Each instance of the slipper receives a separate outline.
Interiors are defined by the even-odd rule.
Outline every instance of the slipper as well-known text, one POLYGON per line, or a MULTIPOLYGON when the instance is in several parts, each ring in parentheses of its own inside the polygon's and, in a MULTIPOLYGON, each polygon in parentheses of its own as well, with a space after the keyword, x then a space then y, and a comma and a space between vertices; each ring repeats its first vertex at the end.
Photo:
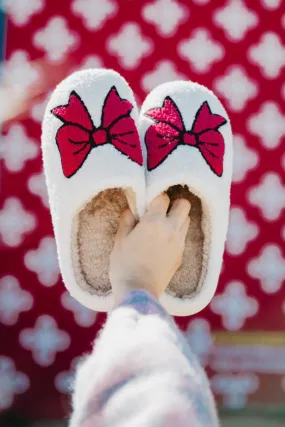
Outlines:
POLYGON ((177 81, 160 85, 148 95, 142 106, 139 123, 141 140, 145 142, 147 153, 147 203, 163 192, 167 192, 171 200, 183 197, 191 202, 190 223, 182 264, 161 299, 162 306, 173 315, 182 316, 193 314, 203 309, 211 300, 215 292, 220 272, 228 224, 232 167, 232 135, 229 117, 221 103, 211 91, 197 83, 177 81))
POLYGON ((91 69, 74 73, 59 84, 53 93, 45 111, 42 130, 42 145, 44 166, 59 262, 64 283, 70 294, 86 307, 99 311, 109 311, 114 304, 109 277, 109 259, 118 227, 121 212, 129 206, 137 217, 143 215, 145 207, 145 176, 142 152, 137 129, 138 113, 133 94, 125 80, 117 73, 111 70, 91 69))

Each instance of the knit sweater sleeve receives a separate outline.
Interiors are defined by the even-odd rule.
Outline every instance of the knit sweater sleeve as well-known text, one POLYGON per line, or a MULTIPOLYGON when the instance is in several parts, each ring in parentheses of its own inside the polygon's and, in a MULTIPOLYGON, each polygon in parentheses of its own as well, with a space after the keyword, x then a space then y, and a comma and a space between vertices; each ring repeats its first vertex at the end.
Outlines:
POLYGON ((109 315, 106 324, 94 345, 93 351, 80 363, 76 375, 73 394, 73 412, 70 422, 70 427, 173 427, 218 427, 218 421, 213 397, 205 374, 172 318, 150 294, 141 290, 128 293, 109 315))

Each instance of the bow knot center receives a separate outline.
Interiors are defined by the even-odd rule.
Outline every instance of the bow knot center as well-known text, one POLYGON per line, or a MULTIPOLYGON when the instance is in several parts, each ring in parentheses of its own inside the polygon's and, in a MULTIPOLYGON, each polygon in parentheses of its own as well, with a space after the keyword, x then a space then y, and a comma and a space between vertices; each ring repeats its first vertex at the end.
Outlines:
POLYGON ((194 134, 190 132, 185 132, 183 136, 183 142, 187 145, 195 146, 197 145, 196 138, 194 134))
POLYGON ((98 128, 93 132, 92 137, 95 144, 96 145, 101 145, 106 143, 107 141, 107 136, 108 138, 107 132, 106 130, 102 128, 98 128))

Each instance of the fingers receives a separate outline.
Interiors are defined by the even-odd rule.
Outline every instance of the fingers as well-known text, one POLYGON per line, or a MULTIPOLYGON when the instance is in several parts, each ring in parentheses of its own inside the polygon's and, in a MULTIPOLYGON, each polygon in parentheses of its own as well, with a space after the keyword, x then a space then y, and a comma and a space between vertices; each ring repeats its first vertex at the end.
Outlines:
POLYGON ((116 238, 116 240, 118 240, 125 236, 126 236, 133 230, 136 225, 136 220, 133 214, 130 209, 126 209, 128 210, 123 211, 120 218, 120 222, 116 238))
POLYGON ((189 214, 191 206, 190 202, 186 199, 176 199, 171 207, 170 211, 168 215, 169 220, 172 222, 176 229, 180 229, 184 224, 189 214))
POLYGON ((170 200, 166 193, 163 193, 152 200, 148 207, 147 212, 148 213, 158 213, 164 215, 166 215, 169 207, 170 201, 170 200))

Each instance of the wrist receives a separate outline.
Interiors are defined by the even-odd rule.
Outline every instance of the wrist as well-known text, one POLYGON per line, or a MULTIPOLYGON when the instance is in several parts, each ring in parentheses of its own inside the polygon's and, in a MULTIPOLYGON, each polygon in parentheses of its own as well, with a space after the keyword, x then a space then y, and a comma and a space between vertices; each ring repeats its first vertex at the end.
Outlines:
POLYGON ((142 290, 143 291, 147 291, 153 297, 157 300, 159 299, 159 296, 153 288, 149 286, 147 286, 141 281, 131 280, 129 281, 125 281, 122 283, 116 283, 112 284, 113 293, 115 298, 116 303, 124 298, 124 296, 131 292, 136 291, 142 290))

